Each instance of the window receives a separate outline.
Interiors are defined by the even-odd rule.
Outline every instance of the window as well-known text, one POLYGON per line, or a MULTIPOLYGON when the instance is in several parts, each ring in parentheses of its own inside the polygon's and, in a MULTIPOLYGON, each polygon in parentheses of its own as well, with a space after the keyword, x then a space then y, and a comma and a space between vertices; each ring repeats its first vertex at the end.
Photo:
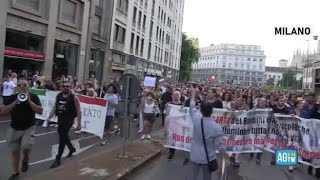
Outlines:
POLYGON ((125 56, 121 54, 115 53, 111 54, 113 55, 113 62, 121 64, 124 64, 125 62, 125 56))
POLYGON ((96 3, 97 6, 102 7, 103 7, 103 0, 97 0, 96 3))
POLYGON ((140 54, 140 56, 143 56, 144 48, 144 39, 142 37, 141 41, 140 54))
POLYGON ((77 3, 69 0, 62 0, 61 2, 62 6, 61 4, 62 11, 61 9, 61 15, 60 17, 62 20, 72 24, 76 24, 77 7, 77 3))
POLYGON ((170 41, 170 35, 166 34, 166 44, 169 45, 170 41))
POLYGON ((16 0, 16 3, 20 4, 24 6, 32 9, 36 11, 39 11, 40 7, 39 9, 40 0, 16 0))
POLYGON ((141 26, 141 23, 142 13, 143 12, 139 11, 138 24, 138 26, 141 26))
POLYGON ((145 27, 146 25, 146 15, 144 15, 143 22, 143 29, 147 28, 145 27))
POLYGON ((118 0, 117 7, 118 10, 126 14, 128 10, 128 0, 118 0))
POLYGON ((259 62, 263 62, 263 59, 259 59, 259 62))
POLYGON ((226 58, 226 56, 223 56, 224 61, 226 58))
MULTIPOLYGON (((150 43, 149 42, 148 53, 148 57, 149 61, 151 57, 151 48, 152 44, 150 43)), ((156 53, 155 52, 155 54, 156 54, 156 53)))
POLYGON ((137 8, 135 7, 134 6, 133 15, 133 23, 137 22, 136 21, 137 12, 137 8))
POLYGON ((94 16, 93 27, 93 32, 99 34, 100 34, 101 24, 101 17, 100 17, 96 15, 94 16))
POLYGON ((251 58, 247 58, 247 61, 251 61, 251 58))
POLYGON ((235 60, 238 60, 240 58, 236 57, 235 56, 235 60))
POLYGON ((257 59, 255 58, 253 58, 253 61, 257 61, 257 59))
POLYGON ((140 38, 138 35, 136 38, 136 45, 135 50, 135 54, 138 55, 139 49, 139 44, 140 38))
POLYGON ((251 69, 250 68, 250 64, 247 64, 247 70, 251 69))
POLYGON ((130 53, 133 53, 133 50, 134 46, 133 48, 134 44, 134 39, 135 35, 133 32, 131 35, 130 48, 130 53))
POLYGON ((99 51, 92 49, 91 52, 91 57, 89 65, 89 74, 91 78, 91 74, 92 76, 93 74, 100 83, 102 80, 103 66, 104 66, 103 62, 104 56, 104 52, 100 51, 99 51))
POLYGON ((126 29, 122 27, 117 24, 115 24, 114 31, 114 41, 121 42, 119 43, 124 43, 125 41, 125 37, 126 29))

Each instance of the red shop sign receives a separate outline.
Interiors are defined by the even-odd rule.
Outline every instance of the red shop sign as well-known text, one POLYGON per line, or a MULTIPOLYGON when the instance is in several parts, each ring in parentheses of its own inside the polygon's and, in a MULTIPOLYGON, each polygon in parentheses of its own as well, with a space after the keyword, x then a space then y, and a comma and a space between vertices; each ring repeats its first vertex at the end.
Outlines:
POLYGON ((44 60, 44 54, 39 52, 32 51, 20 49, 8 47, 5 47, 5 51, 4 54, 9 56, 13 56, 25 58, 40 60, 44 60))

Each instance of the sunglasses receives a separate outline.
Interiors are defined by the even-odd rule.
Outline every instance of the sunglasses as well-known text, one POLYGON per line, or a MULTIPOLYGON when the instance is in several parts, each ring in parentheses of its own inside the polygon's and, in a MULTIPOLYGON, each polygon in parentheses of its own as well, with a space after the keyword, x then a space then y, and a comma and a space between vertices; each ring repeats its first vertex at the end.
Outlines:
POLYGON ((66 85, 62 86, 64 88, 69 88, 71 86, 64 86, 66 85))
POLYGON ((18 87, 26 87, 28 85, 26 84, 18 84, 18 87))

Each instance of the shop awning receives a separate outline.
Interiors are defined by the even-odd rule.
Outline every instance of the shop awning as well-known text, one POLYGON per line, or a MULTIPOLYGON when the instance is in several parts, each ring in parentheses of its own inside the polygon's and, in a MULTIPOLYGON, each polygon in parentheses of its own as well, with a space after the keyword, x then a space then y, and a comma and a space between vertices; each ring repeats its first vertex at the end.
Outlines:
POLYGON ((44 61, 44 54, 40 52, 31 51, 27 50, 20 49, 8 47, 5 47, 5 51, 4 54, 6 57, 17 58, 30 60, 39 61, 44 61))

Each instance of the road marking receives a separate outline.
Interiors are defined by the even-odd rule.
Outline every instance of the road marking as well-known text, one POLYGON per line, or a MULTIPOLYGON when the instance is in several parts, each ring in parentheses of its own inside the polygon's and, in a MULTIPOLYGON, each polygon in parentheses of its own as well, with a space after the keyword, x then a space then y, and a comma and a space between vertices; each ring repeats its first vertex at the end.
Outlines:
POLYGON ((91 175, 95 177, 103 177, 108 176, 111 174, 105 169, 96 169, 87 167, 85 168, 80 169, 80 175, 91 175))
MULTIPOLYGON (((77 151, 73 154, 76 155, 77 155, 98 144, 101 142, 95 143, 94 144, 81 148, 80 147, 80 140, 88 139, 94 137, 98 137, 94 135, 95 136, 89 136, 81 139, 77 139, 72 141, 71 142, 76 150, 77 151)), ((52 150, 51 157, 43 159, 42 160, 30 163, 30 165, 34 165, 39 164, 41 163, 50 161, 55 160, 58 150, 59 144, 54 144, 56 145, 52 145, 52 150)), ((69 152, 68 148, 65 148, 62 157, 65 157, 69 152)))
POLYGON ((0 123, 4 123, 11 122, 11 120, 1 120, 0 123))
POLYGON ((44 133, 35 134, 35 137, 37 137, 50 134, 56 133, 58 131, 52 131, 44 133))
POLYGON ((0 145, 2 143, 6 143, 8 141, 6 140, 2 140, 1 142, 0 140, 0 145))

